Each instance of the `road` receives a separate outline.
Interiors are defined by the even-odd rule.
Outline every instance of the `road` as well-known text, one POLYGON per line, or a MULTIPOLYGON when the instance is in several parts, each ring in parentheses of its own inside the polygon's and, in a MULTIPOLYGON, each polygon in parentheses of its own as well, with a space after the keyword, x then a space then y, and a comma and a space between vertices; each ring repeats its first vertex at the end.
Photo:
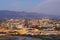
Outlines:
POLYGON ((38 38, 34 37, 22 36, 12 36, 0 37, 0 40, 60 40, 60 34, 59 36, 55 36, 47 37, 40 37, 38 38))
POLYGON ((34 38, 30 37, 20 36, 10 36, 6 37, 0 37, 0 40, 42 40, 39 38, 34 38))

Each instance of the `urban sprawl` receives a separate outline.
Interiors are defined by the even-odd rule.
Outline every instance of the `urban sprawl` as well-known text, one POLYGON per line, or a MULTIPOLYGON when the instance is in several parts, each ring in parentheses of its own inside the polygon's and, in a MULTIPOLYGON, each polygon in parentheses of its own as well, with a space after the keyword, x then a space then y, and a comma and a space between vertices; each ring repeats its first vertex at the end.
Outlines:
POLYGON ((60 19, 59 18, 55 19, 48 18, 44 17, 46 18, 34 19, 35 18, 31 19, 0 19, 0 36, 14 35, 19 35, 17 34, 22 35, 33 35, 31 36, 36 35, 42 35, 46 36, 51 35, 60 35, 60 19))

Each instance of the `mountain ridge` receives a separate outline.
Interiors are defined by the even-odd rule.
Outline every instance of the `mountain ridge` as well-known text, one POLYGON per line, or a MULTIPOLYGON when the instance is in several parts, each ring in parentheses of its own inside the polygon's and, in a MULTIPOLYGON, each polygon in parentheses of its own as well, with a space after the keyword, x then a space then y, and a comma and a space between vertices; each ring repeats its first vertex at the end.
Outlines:
MULTIPOLYGON (((0 18, 36 18, 49 17, 54 17, 52 18, 57 17, 58 17, 58 15, 48 15, 41 13, 28 12, 21 11, 23 12, 12 11, 4 10, 0 10, 0 18)), ((59 17, 60 17, 60 16, 59 16, 59 17)))

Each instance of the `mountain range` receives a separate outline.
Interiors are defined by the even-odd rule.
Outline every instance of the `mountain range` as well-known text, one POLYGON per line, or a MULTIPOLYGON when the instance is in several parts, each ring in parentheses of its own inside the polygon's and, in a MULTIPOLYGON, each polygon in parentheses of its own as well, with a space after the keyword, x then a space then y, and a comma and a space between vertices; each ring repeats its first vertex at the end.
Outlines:
POLYGON ((55 18, 60 17, 60 16, 56 15, 49 15, 41 13, 28 12, 23 12, 25 11, 20 12, 14 11, 2 10, 0 10, 0 18, 39 18, 46 17, 55 18))

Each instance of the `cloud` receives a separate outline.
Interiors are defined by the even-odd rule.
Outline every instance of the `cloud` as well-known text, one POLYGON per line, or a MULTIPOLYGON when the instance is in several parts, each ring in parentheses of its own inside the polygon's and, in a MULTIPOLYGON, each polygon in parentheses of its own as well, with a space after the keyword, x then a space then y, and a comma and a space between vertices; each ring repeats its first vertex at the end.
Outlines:
POLYGON ((48 14, 52 14, 56 15, 58 13, 59 15, 60 11, 59 12, 60 8, 60 0, 46 0, 40 4, 37 5, 33 10, 33 12, 36 12, 48 14))

